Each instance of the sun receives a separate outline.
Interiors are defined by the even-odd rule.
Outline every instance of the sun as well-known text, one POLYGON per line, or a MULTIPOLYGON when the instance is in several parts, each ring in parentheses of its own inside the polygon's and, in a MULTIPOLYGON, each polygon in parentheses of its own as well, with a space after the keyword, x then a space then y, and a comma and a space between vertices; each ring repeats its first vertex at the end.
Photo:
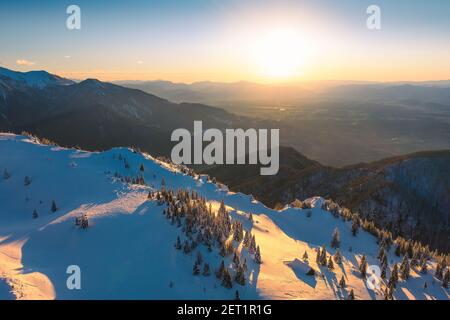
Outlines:
POLYGON ((261 37, 257 43, 255 53, 255 58, 258 65, 259 72, 266 77, 279 79, 290 78, 299 74, 304 63, 305 63, 303 42, 301 36, 293 30, 285 29, 281 29, 271 31, 261 36, 261 37))

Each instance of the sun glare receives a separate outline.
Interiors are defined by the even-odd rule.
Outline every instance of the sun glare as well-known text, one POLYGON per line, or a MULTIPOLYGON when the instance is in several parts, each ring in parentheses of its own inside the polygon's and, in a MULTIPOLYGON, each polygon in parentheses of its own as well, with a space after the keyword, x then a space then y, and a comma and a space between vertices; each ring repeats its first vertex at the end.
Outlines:
POLYGON ((304 63, 304 50, 302 40, 299 34, 292 30, 276 30, 263 35, 257 44, 255 53, 255 57, 262 75, 271 78, 288 78, 296 76, 301 72, 301 68, 304 63))

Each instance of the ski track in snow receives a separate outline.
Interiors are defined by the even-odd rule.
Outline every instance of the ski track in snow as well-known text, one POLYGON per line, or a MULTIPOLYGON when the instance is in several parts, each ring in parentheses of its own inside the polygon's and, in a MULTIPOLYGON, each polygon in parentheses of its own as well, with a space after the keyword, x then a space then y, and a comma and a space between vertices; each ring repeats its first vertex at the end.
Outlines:
MULTIPOLYGON (((319 197, 309 199, 313 206, 311 217, 307 217, 304 210, 287 207, 281 211, 274 211, 247 195, 229 192, 207 181, 204 176, 194 179, 149 156, 135 153, 125 148, 116 148, 106 152, 89 152, 40 145, 23 136, 0 134, 0 174, 6 167, 12 176, 6 180, 0 179, 0 299, 227 299, 232 299, 237 288, 242 299, 346 299, 351 288, 358 299, 382 299, 359 277, 358 263, 362 253, 367 256, 369 264, 377 264, 378 245, 375 238, 361 230, 356 238, 351 235, 351 224, 343 221, 320 209, 323 199, 319 197), (181 231, 163 216, 161 207, 146 198, 150 188, 159 189, 163 176, 169 189, 191 189, 206 197, 216 208, 223 198, 233 219, 241 220, 246 230, 251 230, 261 248, 263 264, 249 263, 248 284, 244 287, 235 284, 233 289, 224 289, 215 277, 192 276, 192 268, 196 252, 186 255, 174 249, 173 244, 181 231), (315 263, 315 248, 326 245, 329 253, 334 254, 334 250, 329 247, 332 232, 337 226, 340 231, 344 263, 330 270, 315 263), (126 185, 112 176, 116 171, 125 176, 137 176, 140 164, 145 164, 144 178, 149 187, 126 185), (82 290, 68 290, 66 268, 73 264, 81 266, 82 290), (74 224, 74 219, 82 213, 89 217, 89 229, 80 231, 74 224), (125 169, 122 161, 117 158, 119 154, 127 159, 131 169, 125 169), (315 276, 307 276, 304 270, 311 267, 319 273, 315 276), (337 285, 343 275, 348 288, 342 289, 337 285), (59 211, 50 213, 52 199, 56 202, 59 211), (33 182, 25 188, 23 181, 26 174, 33 182), (301 258, 306 250, 310 261, 305 264, 301 258), (36 220, 30 217, 35 208, 40 216, 36 220), (249 212, 253 213, 253 224, 248 219, 249 212)), ((449 294, 431 274, 423 275, 412 271, 410 280, 400 282, 394 296, 398 299, 449 299, 449 294), (429 289, 422 289, 426 280, 429 289)), ((222 258, 216 249, 210 253, 201 245, 200 250, 214 272, 222 258)), ((390 250, 389 263, 401 261, 390 250)), ((229 256, 225 263, 232 263, 229 256)))

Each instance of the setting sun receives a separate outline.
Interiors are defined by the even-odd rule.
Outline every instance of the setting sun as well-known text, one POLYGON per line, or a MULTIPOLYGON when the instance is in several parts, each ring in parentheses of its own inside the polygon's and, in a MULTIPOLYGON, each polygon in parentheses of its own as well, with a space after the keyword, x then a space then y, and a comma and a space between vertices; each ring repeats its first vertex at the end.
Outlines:
POLYGON ((303 42, 299 34, 292 30, 281 29, 272 31, 262 36, 257 43, 255 53, 256 62, 260 71, 264 76, 272 78, 287 78, 295 76, 301 72, 301 68, 305 62, 303 42))

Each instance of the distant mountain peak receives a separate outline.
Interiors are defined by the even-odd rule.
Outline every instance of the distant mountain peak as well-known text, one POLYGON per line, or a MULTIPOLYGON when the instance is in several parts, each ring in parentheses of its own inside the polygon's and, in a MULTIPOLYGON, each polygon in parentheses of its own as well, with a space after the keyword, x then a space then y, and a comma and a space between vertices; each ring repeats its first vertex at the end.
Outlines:
POLYGON ((75 83, 71 80, 54 75, 42 70, 33 71, 25 72, 14 71, 6 68, 0 67, 0 76, 5 77, 24 84, 31 87, 39 88, 43 88, 50 85, 70 85, 75 83))

